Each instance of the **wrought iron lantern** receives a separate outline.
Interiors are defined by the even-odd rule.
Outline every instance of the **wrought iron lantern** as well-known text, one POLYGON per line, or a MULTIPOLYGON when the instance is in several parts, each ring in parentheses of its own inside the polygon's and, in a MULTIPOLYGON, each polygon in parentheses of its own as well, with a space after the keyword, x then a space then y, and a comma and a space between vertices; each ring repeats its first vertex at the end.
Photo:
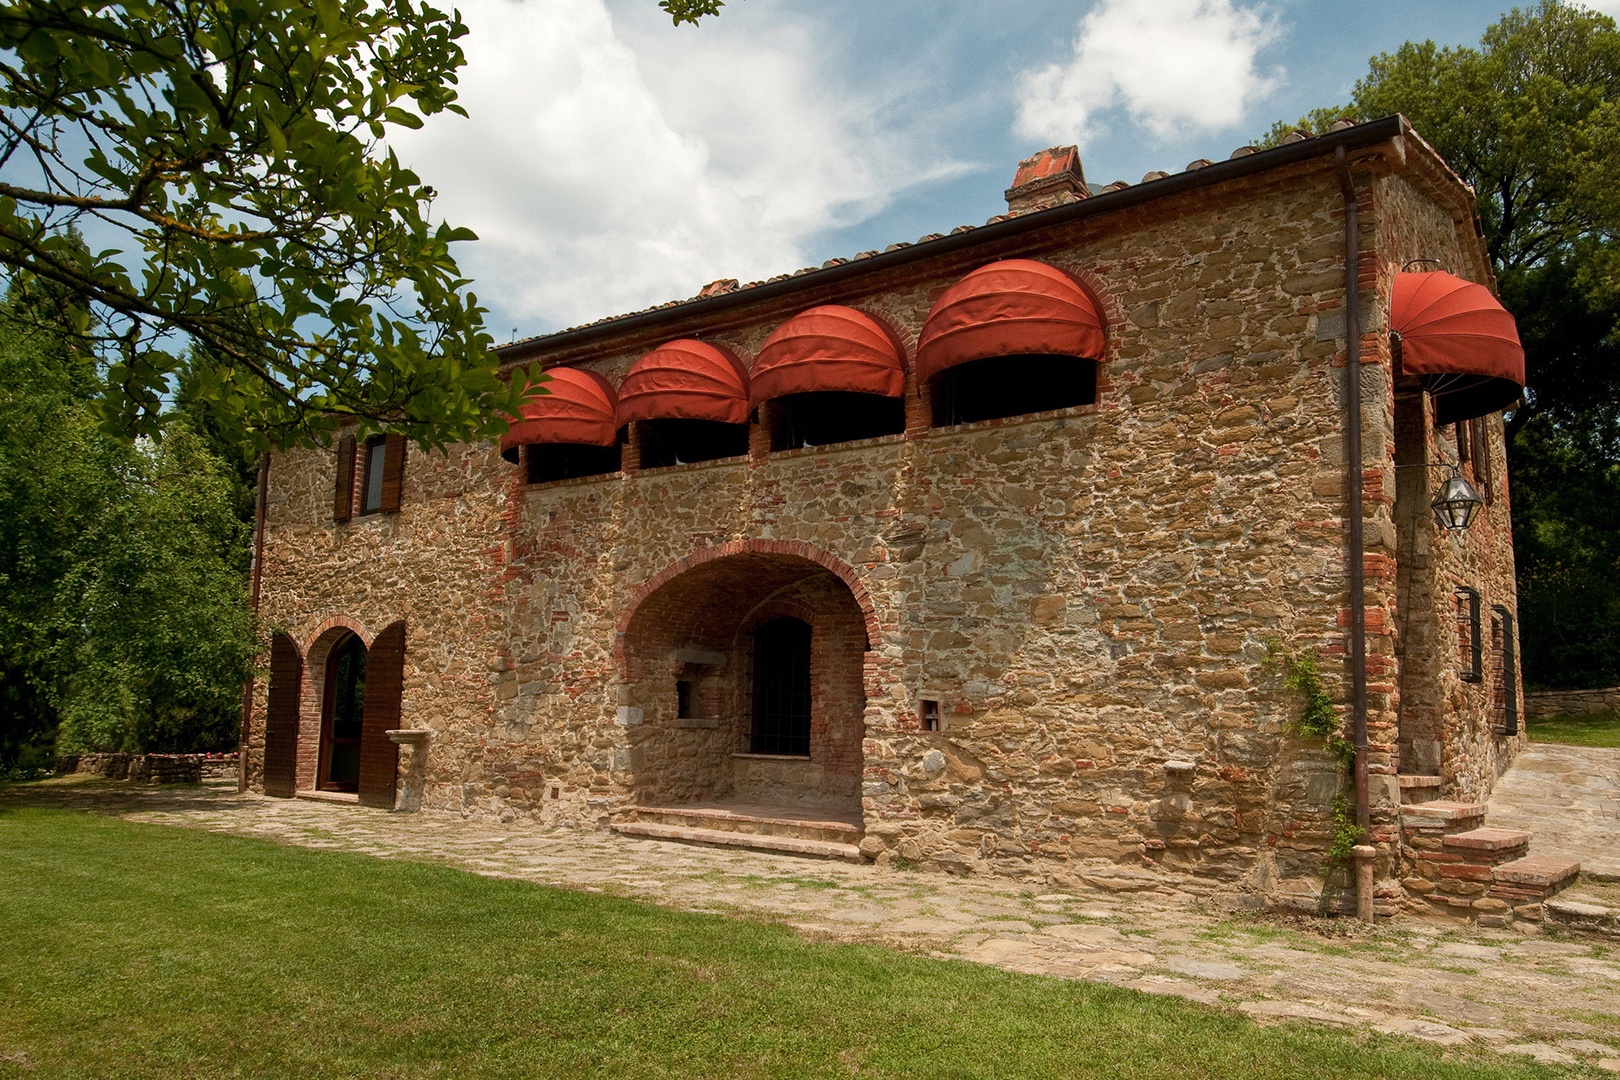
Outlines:
POLYGON ((1453 531, 1465 530, 1471 525, 1483 502, 1476 490, 1453 468, 1450 475, 1442 484, 1439 492, 1430 504, 1437 522, 1442 530, 1453 531))
POLYGON ((1461 531, 1470 527, 1484 501, 1474 487, 1465 480, 1454 465, 1442 463, 1419 464, 1394 466, 1398 470, 1409 469, 1438 469, 1447 471, 1449 475, 1441 484, 1439 492, 1430 504, 1437 524, 1443 531, 1461 531))

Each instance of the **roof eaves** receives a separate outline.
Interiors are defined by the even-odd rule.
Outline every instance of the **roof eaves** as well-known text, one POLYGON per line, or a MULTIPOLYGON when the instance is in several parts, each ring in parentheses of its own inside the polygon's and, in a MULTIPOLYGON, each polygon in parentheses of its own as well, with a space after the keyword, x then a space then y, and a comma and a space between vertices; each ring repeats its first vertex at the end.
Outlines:
POLYGON ((767 281, 708 296, 669 302, 644 310, 506 344, 492 350, 503 365, 541 352, 581 346, 599 339, 705 316, 874 273, 977 246, 1135 206, 1145 202, 1330 155, 1341 145, 1349 150, 1373 146, 1412 132, 1404 117, 1395 115, 1206 165, 1203 158, 1185 172, 1150 175, 1144 182, 1104 191, 1091 197, 1020 215, 998 215, 981 227, 964 227, 911 244, 894 244, 885 251, 862 253, 852 260, 830 260, 822 268, 777 276, 767 281))

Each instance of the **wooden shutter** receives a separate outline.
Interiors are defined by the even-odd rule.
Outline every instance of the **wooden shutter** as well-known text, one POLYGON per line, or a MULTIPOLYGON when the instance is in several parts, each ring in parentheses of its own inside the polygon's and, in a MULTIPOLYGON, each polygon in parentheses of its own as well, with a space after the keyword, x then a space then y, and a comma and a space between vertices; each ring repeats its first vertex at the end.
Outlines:
POLYGON ((406 452, 406 440, 402 435, 390 434, 385 437, 385 455, 380 510, 384 512, 397 512, 401 506, 404 467, 406 452))
POLYGON ((291 639, 286 634, 278 633, 272 636, 270 675, 265 730, 264 790, 266 795, 290 798, 295 795, 297 750, 303 661, 291 639))
POLYGON ((337 469, 333 516, 336 522, 346 522, 350 520, 353 512, 354 478, 356 451, 356 439, 351 434, 340 438, 337 448, 337 469))
POLYGON ((394 808, 399 746, 387 737, 387 730, 400 728, 405 646, 405 623, 401 621, 391 625, 378 634, 367 656, 365 696, 362 715, 359 775, 359 800, 363 805, 390 809, 394 808))

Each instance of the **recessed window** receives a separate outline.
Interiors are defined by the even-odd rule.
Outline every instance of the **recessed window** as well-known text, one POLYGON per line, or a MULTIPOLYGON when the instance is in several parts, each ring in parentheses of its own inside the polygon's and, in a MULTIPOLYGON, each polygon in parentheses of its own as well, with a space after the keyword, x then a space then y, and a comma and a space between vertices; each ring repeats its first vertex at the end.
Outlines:
POLYGON ((942 723, 940 701, 933 699, 920 699, 919 704, 918 718, 921 731, 942 731, 942 723))
POLYGON ((530 444, 525 450, 528 483, 533 484, 617 473, 622 465, 619 445, 603 446, 561 443, 530 444))
POLYGON ((386 437, 381 435, 369 438, 365 445, 364 469, 360 513, 367 514, 379 512, 383 504, 384 475, 387 466, 388 444, 386 437))
POLYGON ((904 399, 876 394, 838 391, 820 391, 788 395, 776 399, 772 427, 772 451, 778 451, 833 444, 903 433, 905 426, 904 399))
POLYGON ((948 426, 1091 404, 1097 400, 1097 362, 1070 356, 1028 354, 987 358, 953 366, 937 375, 932 382, 933 425, 948 426))
POLYGON ((642 421, 639 430, 641 444, 641 468, 656 468, 743 456, 748 453, 749 444, 748 425, 707 420, 662 418, 642 421))
POLYGON ((1455 612, 1457 631, 1459 674, 1464 681, 1482 682, 1481 599, 1479 592, 1471 587, 1459 586, 1454 590, 1455 612))
POLYGON ((1495 676, 1493 694, 1498 726, 1505 735, 1518 735, 1519 723, 1517 704, 1518 688, 1517 662, 1514 647, 1515 638, 1512 614, 1503 605, 1492 605, 1492 641, 1495 676))
POLYGON ((689 680, 683 679, 676 682, 677 709, 677 719, 687 719, 693 717, 693 683, 689 680))

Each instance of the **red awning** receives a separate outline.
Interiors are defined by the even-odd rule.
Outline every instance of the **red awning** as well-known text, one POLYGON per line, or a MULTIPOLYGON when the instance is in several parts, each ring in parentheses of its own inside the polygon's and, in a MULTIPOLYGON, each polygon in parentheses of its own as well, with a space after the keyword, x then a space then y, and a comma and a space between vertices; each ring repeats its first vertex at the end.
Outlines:
POLYGON ((750 389, 752 404, 791 394, 819 391, 849 391, 896 397, 904 393, 904 371, 901 346, 891 331, 878 320, 853 308, 828 304, 807 310, 777 328, 764 343, 753 367, 750 389))
POLYGON ((664 418, 696 419, 746 424, 749 412, 748 372, 728 351, 697 340, 683 339, 664 344, 636 361, 620 385, 616 422, 621 425, 634 421, 664 418))
POLYGON ((1095 301, 1075 279, 1059 269, 1031 260, 1013 259, 993 263, 971 272, 939 298, 928 315, 919 342, 916 367, 919 380, 926 380, 953 366, 982 358, 1022 354, 1052 354, 1100 360, 1106 351, 1106 328, 1095 301))
POLYGON ((1439 424, 1482 416, 1510 406, 1520 397, 1525 381, 1525 360, 1514 320, 1485 286, 1468 282, 1442 271, 1398 274, 1394 284, 1390 318, 1391 330, 1399 336, 1400 371, 1423 376, 1424 385, 1434 396, 1439 424))
POLYGON ((500 455, 516 464, 520 446, 544 443, 561 443, 612 446, 616 440, 618 426, 615 420, 616 394, 611 384, 599 374, 581 369, 558 367, 544 373, 550 378, 541 384, 546 393, 528 399, 522 407, 520 419, 514 422, 500 441, 500 455))

